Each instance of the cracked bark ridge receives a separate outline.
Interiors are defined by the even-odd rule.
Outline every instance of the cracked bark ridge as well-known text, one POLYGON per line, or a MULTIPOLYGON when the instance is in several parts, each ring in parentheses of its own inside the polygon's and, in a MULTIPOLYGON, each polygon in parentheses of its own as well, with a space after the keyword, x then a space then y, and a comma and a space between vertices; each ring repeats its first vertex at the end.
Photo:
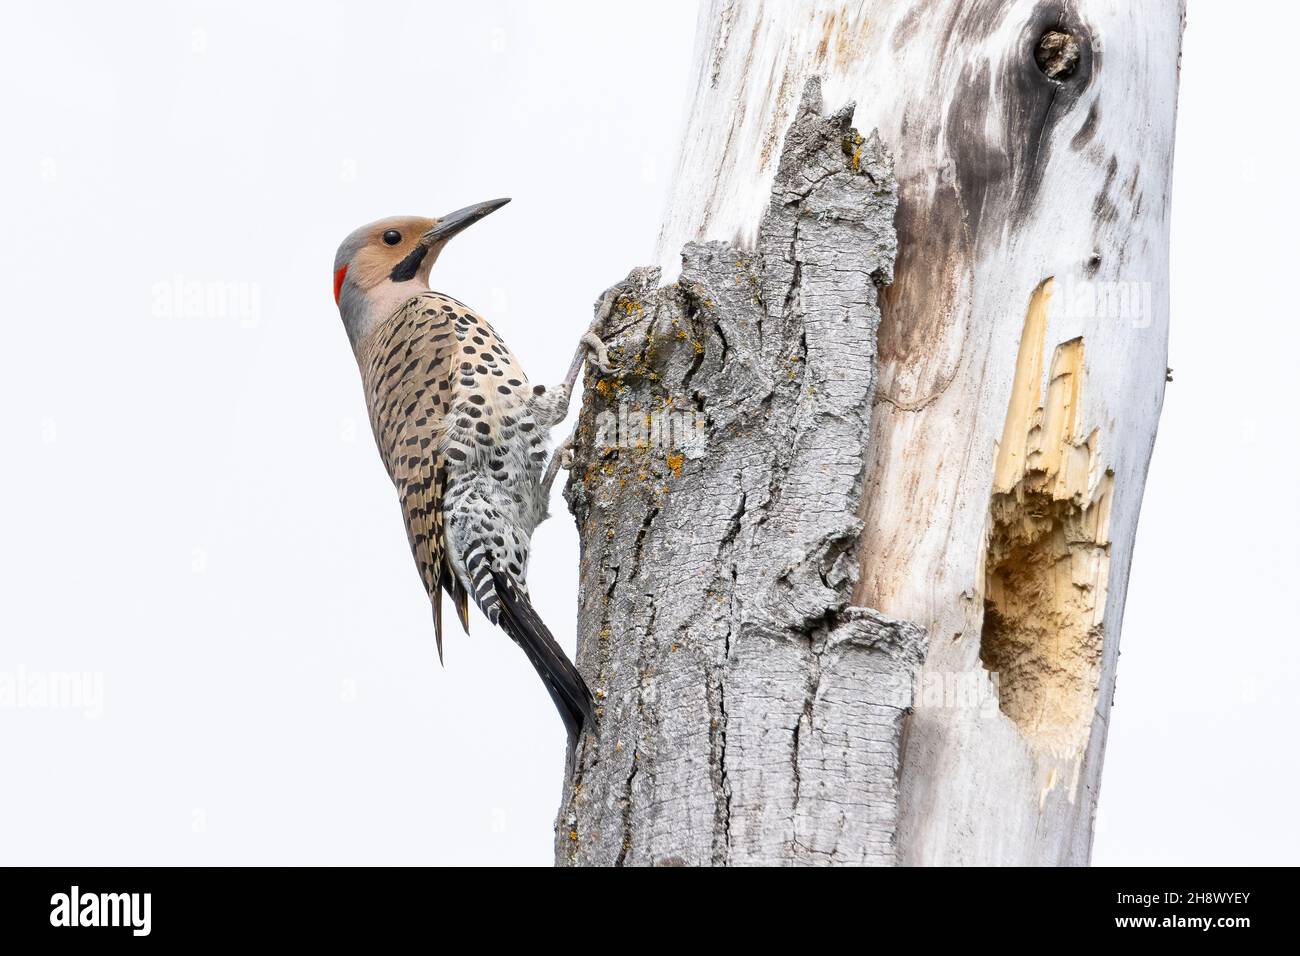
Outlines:
POLYGON ((926 645, 922 628, 849 604, 858 566, 859 512, 875 378, 878 290, 893 277, 897 191, 891 157, 875 134, 865 138, 851 127, 852 105, 823 117, 820 84, 810 80, 785 143, 756 251, 712 241, 687 244, 679 282, 660 288, 658 269, 638 269, 602 296, 596 314, 619 369, 613 378, 589 370, 566 495, 581 538, 578 664, 598 696, 600 727, 581 742, 570 767, 556 829, 556 863, 608 865, 787 864, 894 864, 900 735, 926 645))

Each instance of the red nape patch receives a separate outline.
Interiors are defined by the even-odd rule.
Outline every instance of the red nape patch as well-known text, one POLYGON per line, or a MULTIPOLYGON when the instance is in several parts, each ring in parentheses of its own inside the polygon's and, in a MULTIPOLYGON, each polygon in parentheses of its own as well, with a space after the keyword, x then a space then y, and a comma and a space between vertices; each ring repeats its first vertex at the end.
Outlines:
POLYGON ((345 265, 334 272, 334 295, 336 306, 339 302, 341 293, 341 289, 345 279, 348 268, 349 266, 345 265))

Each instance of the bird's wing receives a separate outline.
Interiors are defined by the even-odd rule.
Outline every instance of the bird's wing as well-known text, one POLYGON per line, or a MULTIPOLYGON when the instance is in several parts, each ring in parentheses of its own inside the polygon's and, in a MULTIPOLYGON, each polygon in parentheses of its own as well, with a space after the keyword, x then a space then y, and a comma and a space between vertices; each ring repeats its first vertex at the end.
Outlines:
POLYGON ((442 657, 441 592, 445 588, 452 596, 463 625, 468 632, 467 605, 463 589, 456 584, 447 564, 443 520, 443 498, 446 474, 437 436, 449 405, 451 365, 457 342, 447 313, 441 310, 441 299, 419 295, 408 302, 374 336, 363 369, 372 426, 382 458, 399 495, 412 552, 433 608, 434 625, 440 661, 442 657))
POLYGON ((435 454, 427 456, 407 456, 399 467, 395 478, 413 556, 432 605, 435 634, 440 663, 443 657, 441 609, 442 599, 441 592, 445 574, 443 515, 442 511, 445 470, 441 455, 435 454))

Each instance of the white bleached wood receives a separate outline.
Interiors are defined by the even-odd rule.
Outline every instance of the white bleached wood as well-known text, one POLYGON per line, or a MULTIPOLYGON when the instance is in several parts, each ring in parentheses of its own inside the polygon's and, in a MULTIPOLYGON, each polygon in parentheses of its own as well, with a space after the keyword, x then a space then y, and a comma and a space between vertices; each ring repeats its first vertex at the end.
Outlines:
POLYGON ((878 130, 895 157, 900 193, 897 279, 883 297, 878 386, 869 452, 860 577, 854 602, 924 626, 931 638, 921 699, 907 726, 899 852, 902 863, 1083 864, 1089 857, 1130 558, 1166 377, 1170 187, 1183 3, 1152 0, 948 0, 787 3, 710 0, 702 5, 696 51, 696 85, 658 254, 665 276, 675 275, 681 246, 696 239, 728 239, 752 249, 798 93, 806 77, 819 73, 829 105, 857 100, 856 125, 878 130), (942 691, 972 680, 990 690, 984 658, 1004 666, 1002 708, 945 700, 942 691), (1041 37, 1055 30, 1079 47, 1074 68, 1049 79, 1034 59, 1041 37), (1028 535, 1035 520, 1058 523, 1052 536, 1019 551, 989 544, 995 512, 1028 535), (1031 450, 1062 421, 1069 426, 1056 453, 1031 450), (1003 601, 1013 624, 986 621, 986 600, 1003 601), (1025 578, 1041 609, 1013 595, 1021 572, 1025 578), (1073 462, 1065 472, 1033 471, 1044 458, 1073 462), (1024 482, 1011 489, 995 487, 995 469, 1024 482), (992 547, 1010 582, 986 563, 992 547), (1018 402, 1011 383, 1027 361, 1018 402), (1042 592, 1042 576, 1066 574, 1042 592), (1044 474, 1053 491, 1030 488, 1044 474), (1029 514, 1047 506, 1055 518, 1029 514))

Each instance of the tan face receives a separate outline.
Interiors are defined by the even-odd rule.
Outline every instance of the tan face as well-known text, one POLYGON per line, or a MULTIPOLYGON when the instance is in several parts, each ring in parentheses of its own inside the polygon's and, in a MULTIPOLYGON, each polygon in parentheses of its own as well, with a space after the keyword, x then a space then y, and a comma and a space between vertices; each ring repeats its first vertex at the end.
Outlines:
POLYGON ((334 297, 353 346, 357 348, 369 332, 411 296, 428 287, 430 269, 447 242, 466 228, 507 203, 509 199, 495 199, 462 208, 437 219, 409 216, 389 217, 359 228, 345 239, 336 253, 334 267, 334 297))
MULTIPOLYGON (((369 290, 389 279, 397 268, 422 246, 424 235, 438 223, 436 219, 418 217, 392 217, 372 224, 368 229, 362 245, 347 266, 347 278, 363 290, 369 290)), ((428 273, 437 252, 437 248, 429 248, 412 277, 427 281, 428 273)), ((342 283, 341 277, 336 276, 336 286, 342 283)))

